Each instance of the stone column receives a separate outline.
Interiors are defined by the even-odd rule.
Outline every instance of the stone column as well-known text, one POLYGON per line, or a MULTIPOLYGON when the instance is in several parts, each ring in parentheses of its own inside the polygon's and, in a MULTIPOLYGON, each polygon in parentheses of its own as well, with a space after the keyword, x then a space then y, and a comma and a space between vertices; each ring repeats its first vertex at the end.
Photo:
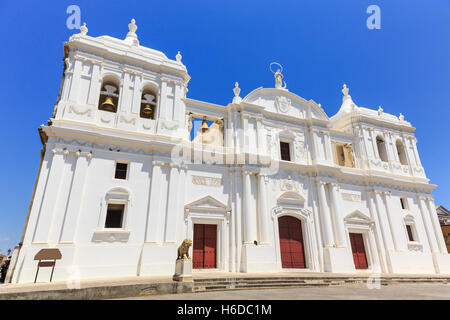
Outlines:
POLYGON ((124 112, 128 113, 131 112, 132 106, 132 96, 130 90, 130 86, 131 88, 132 80, 131 82, 132 75, 130 71, 126 71, 123 73, 121 90, 119 96, 118 108, 118 112, 124 112))
POLYGON ((418 152, 417 147, 417 139, 414 137, 412 137, 412 139, 413 151, 416 158, 416 165, 418 166, 422 166, 418 152))
POLYGON ((388 268, 386 264, 386 258, 383 245, 386 246, 384 236, 381 231, 381 222, 379 216, 374 207, 373 202, 374 200, 372 196, 372 192, 370 192, 366 187, 366 193, 367 201, 369 205, 369 210, 371 214, 371 218, 373 219, 374 223, 374 232, 377 249, 378 254, 382 272, 388 272, 388 268))
POLYGON ((84 196, 85 184, 88 166, 90 160, 93 155, 89 152, 82 152, 78 151, 76 154, 77 159, 74 174, 71 191, 68 199, 66 215, 62 229, 62 232, 59 241, 62 242, 74 242, 75 236, 79 218, 82 207, 84 196))
POLYGON ((100 64, 94 62, 92 66, 92 71, 90 84, 88 100, 87 99, 87 104, 97 107, 97 105, 96 105, 98 101, 101 88, 100 89, 102 80, 100 77, 100 68, 101 68, 100 64))
POLYGON ((148 218, 145 242, 154 243, 162 242, 161 231, 163 227, 164 218, 161 211, 161 196, 162 198, 161 182, 163 178, 163 174, 162 167, 164 163, 160 161, 152 161, 152 175, 151 180, 150 199, 147 211, 148 218))
POLYGON ((254 241, 257 240, 256 224, 257 222, 256 217, 256 213, 252 210, 251 203, 252 194, 251 193, 251 173, 247 171, 243 171, 243 191, 244 199, 243 197, 244 210, 243 214, 244 218, 244 244, 253 244, 254 241))
POLYGON ((33 242, 46 243, 48 242, 51 223, 55 207, 58 200, 60 185, 62 180, 64 163, 65 163, 65 159, 69 152, 68 150, 64 150, 60 148, 55 148, 52 150, 53 154, 53 158, 51 164, 50 171, 43 197, 38 220, 36 222, 36 228, 34 233, 33 242))
POLYGON ((177 189, 175 205, 176 225, 177 225, 175 237, 177 243, 181 243, 185 239, 185 235, 187 235, 186 231, 186 225, 184 222, 184 217, 185 211, 184 207, 185 203, 185 185, 186 177, 187 165, 179 165, 177 189))
POLYGON ((346 233, 343 218, 339 209, 339 201, 338 190, 339 186, 335 183, 331 183, 330 185, 331 191, 331 199, 333 210, 333 217, 336 228, 337 234, 337 245, 341 247, 346 247, 346 233))
POLYGON ((322 232, 324 239, 324 247, 334 247, 335 243, 334 242, 334 238, 333 234, 332 223, 330 215, 330 211, 326 199, 326 186, 327 182, 317 181, 319 190, 318 194, 319 196, 319 205, 321 214, 322 232))
POLYGON ((181 103, 182 93, 182 89, 179 83, 175 83, 174 86, 174 105, 173 114, 172 119, 180 123, 181 126, 182 117, 184 114, 184 110, 182 110, 181 103))
POLYGON ((229 239, 229 253, 230 251, 229 268, 230 272, 236 272, 236 249, 238 245, 236 241, 236 209, 234 206, 236 202, 236 196, 237 192, 235 183, 234 182, 234 178, 235 168, 228 168, 229 188, 229 199, 230 208, 232 208, 230 220, 229 239))
POLYGON ((242 202, 243 194, 243 181, 240 169, 235 169, 233 176, 233 182, 235 186, 235 201, 234 208, 235 208, 234 212, 235 220, 236 254, 236 272, 241 272, 241 259, 242 255, 241 254, 242 250, 243 238, 243 230, 242 226, 243 214, 243 200, 242 202))
POLYGON ((73 65, 72 79, 70 87, 69 95, 68 100, 74 102, 79 103, 78 98, 79 84, 80 86, 81 80, 80 82, 81 77, 82 67, 83 62, 78 58, 74 56, 73 61, 74 67, 73 65))
POLYGON ((373 158, 378 159, 380 159, 380 157, 378 153, 378 149, 376 141, 376 137, 374 136, 374 132, 373 128, 368 128, 371 137, 373 150, 373 158))
POLYGON ((392 239, 394 246, 395 250, 398 251, 398 244, 397 237, 395 231, 393 220, 391 214, 388 204, 393 202, 387 200, 390 199, 390 192, 383 192, 384 203, 386 211, 387 220, 389 224, 390 233, 392 237, 392 239))
POLYGON ((163 81, 161 82, 160 97, 158 114, 160 119, 170 119, 169 117, 169 113, 170 111, 167 105, 167 82, 163 81))
POLYGON ((166 218, 165 233, 165 243, 176 243, 176 233, 177 211, 176 200, 178 196, 177 192, 177 188, 179 183, 179 170, 177 165, 169 164, 170 170, 168 193, 168 198, 166 218))
POLYGON ((325 147, 325 160, 330 161, 333 163, 333 154, 332 149, 330 136, 329 132, 323 132, 325 147))
POLYGON ((422 219, 425 229, 427 237, 431 252, 433 253, 437 253, 438 252, 438 248, 437 244, 436 239, 433 235, 433 229, 428 212, 426 212, 425 208, 425 203, 424 203, 426 198, 422 196, 417 196, 417 198, 421 215, 422 219))
POLYGON ((375 195, 375 201, 376 207, 380 221, 380 226, 383 236, 385 240, 385 244, 386 250, 393 250, 394 246, 392 237, 389 226, 389 223, 386 210, 385 211, 384 201, 382 196, 382 192, 378 191, 374 191, 375 195))
POLYGON ((260 237, 261 244, 270 244, 269 231, 269 219, 270 219, 268 210, 267 205, 267 198, 266 183, 265 178, 266 180, 266 175, 260 173, 258 176, 259 181, 258 186, 258 191, 259 213, 260 224, 261 230, 260 237))
MULTIPOLYGON (((132 97, 131 102, 132 100, 131 109, 132 113, 134 113, 138 115, 140 114, 141 101, 142 95, 142 74, 137 74, 133 73, 134 77, 133 88, 132 97)), ((157 98, 156 96, 155 99, 157 98)))
POLYGON ((257 142, 258 147, 257 151, 258 155, 262 155, 268 153, 266 152, 265 141, 264 136, 263 127, 261 119, 257 119, 256 121, 257 131, 257 138, 258 144, 257 142))
POLYGON ((404 134, 401 134, 401 139, 408 164, 408 168, 410 175, 413 175, 412 166, 413 165, 412 161, 411 156, 408 149, 409 149, 409 147, 405 138, 404 134))
POLYGON ((435 210, 433 198, 429 197, 428 196, 425 200, 426 204, 429 214, 431 222, 433 226, 434 232, 439 249, 442 254, 448 254, 445 242, 443 236, 439 221, 437 214, 435 210))

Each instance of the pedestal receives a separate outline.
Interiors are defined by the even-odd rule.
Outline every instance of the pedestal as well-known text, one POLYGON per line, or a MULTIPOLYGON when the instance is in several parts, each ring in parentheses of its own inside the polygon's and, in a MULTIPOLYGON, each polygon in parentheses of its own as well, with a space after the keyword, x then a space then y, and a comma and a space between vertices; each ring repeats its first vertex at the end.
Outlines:
POLYGON ((175 273, 172 280, 176 281, 187 282, 191 282, 193 281, 192 272, 192 261, 189 259, 183 258, 185 259, 177 259, 176 262, 175 273))

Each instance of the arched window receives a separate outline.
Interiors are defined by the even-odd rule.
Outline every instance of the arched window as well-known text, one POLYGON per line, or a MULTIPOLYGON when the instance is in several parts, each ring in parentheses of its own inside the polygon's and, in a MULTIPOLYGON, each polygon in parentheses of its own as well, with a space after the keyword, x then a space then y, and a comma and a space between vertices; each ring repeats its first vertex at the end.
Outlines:
POLYGON ((404 221, 404 225, 408 242, 418 242, 419 240, 416 228, 414 216, 408 213, 403 216, 404 221))
POLYGON ((129 191, 121 187, 117 187, 112 189, 107 192, 105 197, 106 205, 106 211, 104 215, 104 229, 110 228, 117 229, 125 229, 126 216, 128 207, 127 205, 129 201, 130 197, 129 191))
POLYGON ((399 140, 396 141, 396 146, 398 155, 400 162, 402 165, 406 165, 408 164, 405 149, 403 143, 399 140))
POLYGON ((379 136, 376 139, 377 147, 379 156, 382 161, 387 162, 388 160, 387 156, 387 152, 385 142, 383 138, 379 136))
POLYGON ((150 86, 145 86, 142 92, 141 100, 140 113, 140 117, 150 119, 154 119, 157 103, 157 90, 150 86))
POLYGON ((111 112, 117 112, 118 103, 119 99, 119 93, 120 81, 116 78, 111 76, 107 76, 103 79, 102 83, 98 108, 100 110, 111 112))

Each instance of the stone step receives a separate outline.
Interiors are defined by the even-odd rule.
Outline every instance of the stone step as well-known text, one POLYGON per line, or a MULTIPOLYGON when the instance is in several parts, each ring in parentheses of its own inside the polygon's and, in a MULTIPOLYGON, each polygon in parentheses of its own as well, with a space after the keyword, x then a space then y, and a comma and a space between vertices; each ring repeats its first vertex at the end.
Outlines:
MULTIPOLYGON (((194 291, 226 290, 233 289, 257 288, 294 287, 314 287, 337 286, 342 285, 349 284, 349 282, 343 281, 252 281, 248 282, 225 283, 215 282, 209 283, 207 282, 199 284, 194 282, 194 291)), ((361 284, 366 282, 360 281, 352 281, 353 284, 357 283, 361 284)), ((382 280, 381 284, 384 285, 385 284, 382 280)))
POLYGON ((262 284, 240 285, 225 286, 223 285, 208 286, 200 287, 194 286, 194 292, 209 291, 237 290, 250 289, 262 289, 277 288, 300 287, 325 287, 330 285, 322 283, 313 284, 309 284, 305 283, 304 284, 292 283, 282 283, 272 284, 260 283, 262 284))
POLYGON ((337 281, 332 281, 310 280, 292 281, 282 279, 284 280, 275 280, 261 281, 262 280, 255 281, 243 281, 229 282, 223 281, 209 282, 205 282, 197 283, 199 282, 194 282, 195 285, 202 286, 207 286, 218 285, 227 286, 239 284, 240 285, 246 285, 259 284, 261 283, 268 284, 287 283, 303 285, 304 284, 319 284, 334 285, 338 284, 359 283, 364 283, 366 282, 361 280, 357 281, 356 280, 346 281, 341 280, 337 281))
MULTIPOLYGON (((194 279, 193 292, 210 291, 231 290, 254 289, 282 288, 293 287, 316 287, 335 286, 353 284, 363 284, 367 282, 368 277, 328 277, 324 278, 310 277, 267 277, 247 278, 243 277, 233 278, 214 278, 194 279)), ((414 278, 408 277, 380 277, 380 285, 386 285, 398 283, 450 283, 450 278, 443 278, 421 277, 414 278)))
MULTIPOLYGON (((302 277, 295 278, 287 277, 268 277, 266 278, 216 278, 194 279, 194 283, 206 283, 204 282, 213 283, 217 282, 224 283, 246 282, 263 281, 304 281, 302 282, 311 281, 315 281, 330 282, 337 281, 352 282, 356 282, 367 281, 368 277, 364 277, 332 278, 322 278, 312 277, 308 278, 302 277)), ((450 278, 429 278, 425 277, 421 278, 400 278, 402 277, 391 278, 381 277, 381 280, 385 281, 394 282, 450 282, 450 278)))
POLYGON ((214 278, 194 279, 194 282, 198 283, 207 282, 229 282, 252 281, 269 281, 273 280, 298 281, 366 281, 368 277, 357 277, 341 278, 343 277, 337 278, 328 278, 306 277, 262 277, 260 278, 214 278))

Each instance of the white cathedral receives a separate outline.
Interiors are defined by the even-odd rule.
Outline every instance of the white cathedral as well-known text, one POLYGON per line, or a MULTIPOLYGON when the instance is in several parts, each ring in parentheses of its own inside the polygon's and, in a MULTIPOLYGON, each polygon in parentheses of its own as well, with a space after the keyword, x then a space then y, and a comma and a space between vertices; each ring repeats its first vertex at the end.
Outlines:
POLYGON ((178 247, 185 238, 193 239, 191 254, 194 273, 250 273, 317 272, 361 274, 384 273, 449 274, 450 260, 436 214, 432 191, 436 186, 429 183, 420 161, 413 127, 404 118, 355 105, 344 84, 342 105, 338 113, 329 119, 321 106, 312 100, 307 100, 287 90, 280 66, 275 71, 275 88, 257 88, 241 99, 239 84, 235 84, 233 101, 225 106, 186 98, 187 87, 190 77, 179 52, 174 61, 159 51, 140 46, 136 31, 136 23, 132 19, 125 40, 107 36, 91 37, 85 24, 64 45, 64 69, 60 91, 51 119, 39 129, 43 147, 41 161, 24 232, 23 241, 15 265, 12 283, 49 281, 51 269, 44 264, 36 277, 39 261, 34 258, 41 249, 56 248, 62 254, 54 267, 53 281, 65 281, 76 275, 82 279, 174 274, 178 247))

